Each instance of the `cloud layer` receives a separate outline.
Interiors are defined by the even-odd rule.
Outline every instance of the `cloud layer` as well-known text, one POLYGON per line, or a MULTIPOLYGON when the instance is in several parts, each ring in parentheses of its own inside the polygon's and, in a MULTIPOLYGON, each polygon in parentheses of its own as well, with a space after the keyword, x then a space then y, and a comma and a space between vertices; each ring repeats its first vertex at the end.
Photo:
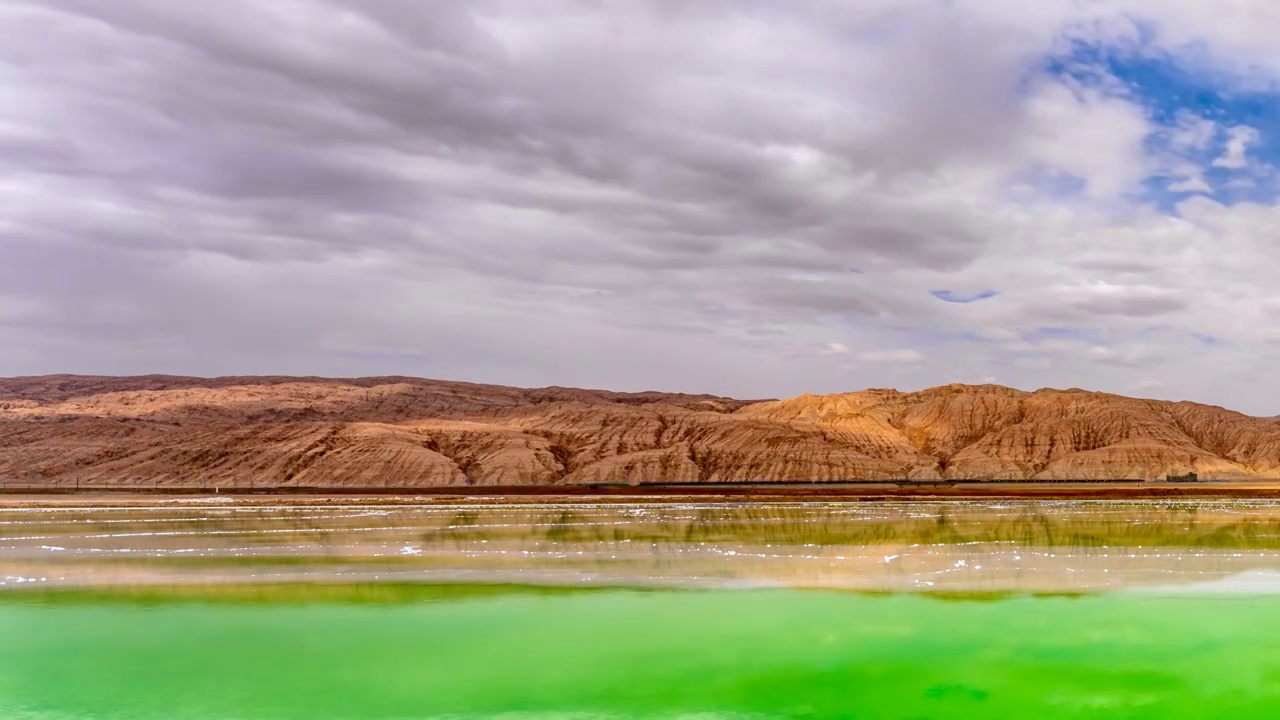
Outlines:
POLYGON ((1015 3, 873 0, 858 3, 544 2, 423 3, 404 0, 177 3, 160 0, 12 0, 0 13, 0 372, 411 374, 527 385, 568 384, 775 396, 889 385, 910 388, 954 381, 1085 387, 1214 402, 1265 415, 1280 413, 1280 381, 1272 379, 1280 315, 1274 133, 1259 119, 1280 78, 1280 14, 1260 0, 1223 14, 1195 2, 1015 3))

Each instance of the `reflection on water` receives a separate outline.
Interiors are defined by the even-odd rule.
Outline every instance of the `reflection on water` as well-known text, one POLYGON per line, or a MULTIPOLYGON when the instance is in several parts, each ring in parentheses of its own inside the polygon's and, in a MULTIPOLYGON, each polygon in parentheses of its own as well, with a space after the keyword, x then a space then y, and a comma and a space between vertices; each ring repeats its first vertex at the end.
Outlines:
POLYGON ((1187 503, 1072 502, 907 503, 635 504, 250 506, 234 504, 18 509, 0 510, 0 585, 3 589, 105 586, 321 583, 505 583, 566 585, 666 585, 823 587, 874 591, 1065 592, 1204 584, 1262 589, 1280 575, 1280 503, 1219 501, 1187 503))

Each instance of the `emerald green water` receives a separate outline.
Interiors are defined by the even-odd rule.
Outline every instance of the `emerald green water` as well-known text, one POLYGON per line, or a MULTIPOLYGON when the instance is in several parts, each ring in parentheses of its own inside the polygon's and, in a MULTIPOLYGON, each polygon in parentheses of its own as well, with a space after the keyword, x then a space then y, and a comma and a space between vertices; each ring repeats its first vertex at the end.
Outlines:
POLYGON ((825 504, 464 507, 158 507, 0 509, 0 720, 407 720, 423 718, 1137 718, 1276 717, 1280 694, 1280 504, 1224 503, 825 504))
POLYGON ((387 604, 43 602, 0 605, 0 717, 16 720, 102 718, 169 719, 527 717, 1170 718, 1272 718, 1280 706, 1280 614, 1273 599, 1253 597, 1163 598, 1135 596, 1015 597, 991 601, 787 590, 618 591, 543 595, 515 592, 387 604))

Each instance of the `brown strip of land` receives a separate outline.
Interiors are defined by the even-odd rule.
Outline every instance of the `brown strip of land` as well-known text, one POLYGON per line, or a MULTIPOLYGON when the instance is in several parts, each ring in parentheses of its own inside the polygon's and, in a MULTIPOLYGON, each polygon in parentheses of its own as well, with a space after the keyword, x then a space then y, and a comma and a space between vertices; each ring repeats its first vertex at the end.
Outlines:
POLYGON ((159 502, 233 501, 246 504, 342 504, 353 503, 404 504, 461 502, 673 502, 692 499, 700 502, 859 501, 894 500, 953 500, 998 499, 1021 500, 1280 499, 1280 480, 1182 483, 1142 482, 1067 482, 1025 483, 985 482, 716 485, 672 485, 654 486, 560 487, 376 488, 277 488, 253 492, 200 489, 151 492, 125 488, 117 492, 76 492, 15 489, 0 493, 0 507, 112 504, 153 504, 159 502))

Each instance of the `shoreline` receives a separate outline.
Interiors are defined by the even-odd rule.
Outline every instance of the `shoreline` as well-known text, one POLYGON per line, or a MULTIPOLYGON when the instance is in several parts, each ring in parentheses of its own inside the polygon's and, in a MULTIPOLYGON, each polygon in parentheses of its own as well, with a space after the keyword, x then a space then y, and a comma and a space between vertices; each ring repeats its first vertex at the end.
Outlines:
POLYGON ((263 505, 342 504, 383 504, 388 505, 526 503, 620 503, 722 502, 727 503, 925 501, 1018 500, 1280 500, 1280 480, 1179 483, 1110 481, 1019 483, 1010 482, 793 484, 625 486, 592 487, 520 486, 409 488, 348 487, 344 488, 276 488, 247 491, 243 489, 183 488, 146 489, 134 488, 84 490, 25 488, 0 488, 0 508, 90 505, 151 505, 163 503, 263 505))

